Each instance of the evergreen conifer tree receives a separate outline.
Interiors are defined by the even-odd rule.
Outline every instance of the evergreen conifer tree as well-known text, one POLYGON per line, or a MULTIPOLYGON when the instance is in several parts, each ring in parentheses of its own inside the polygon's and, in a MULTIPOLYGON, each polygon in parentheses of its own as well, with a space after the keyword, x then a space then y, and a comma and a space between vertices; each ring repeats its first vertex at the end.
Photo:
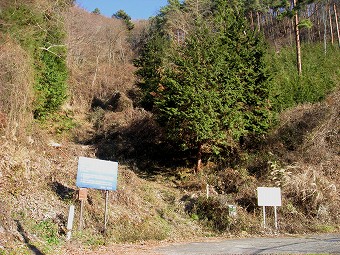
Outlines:
MULTIPOLYGON (((149 50, 136 63, 140 68, 138 73, 142 79, 141 87, 150 102, 150 96, 154 105, 153 109, 160 124, 164 127, 169 139, 181 145, 183 149, 197 150, 196 170, 199 171, 204 147, 208 151, 217 153, 229 147, 236 146, 240 138, 249 134, 257 134, 265 132, 269 127, 270 120, 269 97, 269 75, 266 69, 264 59, 265 49, 262 39, 254 32, 249 29, 243 11, 243 6, 237 1, 218 0, 211 2, 211 10, 194 14, 191 20, 191 30, 186 32, 184 41, 180 41, 173 39, 166 34, 158 36, 168 41, 168 45, 160 49, 159 54, 149 50), (157 59, 157 66, 152 66, 148 64, 157 59)), ((145 49, 157 45, 155 40, 151 40, 146 45, 145 49)), ((184 1, 180 11, 194 13, 187 9, 184 1)))

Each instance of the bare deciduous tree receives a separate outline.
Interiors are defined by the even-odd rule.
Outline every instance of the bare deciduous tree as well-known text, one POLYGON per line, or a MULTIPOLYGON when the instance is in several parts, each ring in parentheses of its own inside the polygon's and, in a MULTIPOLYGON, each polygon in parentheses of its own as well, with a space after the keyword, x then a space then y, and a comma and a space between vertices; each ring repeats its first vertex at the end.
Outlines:
POLYGON ((125 93, 134 83, 132 74, 130 75, 134 68, 132 64, 133 53, 130 45, 128 42, 128 34, 126 26, 119 20, 89 13, 77 7, 72 7, 66 15, 66 22, 68 33, 67 48, 68 46, 68 63, 71 73, 71 103, 75 106, 88 108, 91 103, 92 98, 95 96, 102 98, 110 97, 114 91, 118 90, 125 93))

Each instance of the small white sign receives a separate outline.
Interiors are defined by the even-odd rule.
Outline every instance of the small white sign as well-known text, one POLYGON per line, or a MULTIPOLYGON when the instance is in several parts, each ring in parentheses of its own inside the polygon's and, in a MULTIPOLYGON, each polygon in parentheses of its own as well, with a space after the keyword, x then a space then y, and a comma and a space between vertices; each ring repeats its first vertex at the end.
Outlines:
POLYGON ((258 200, 258 206, 281 206, 281 189, 276 187, 259 187, 257 188, 258 200))
POLYGON ((237 215, 237 209, 235 205, 228 205, 229 212, 229 216, 232 217, 236 217, 237 215))

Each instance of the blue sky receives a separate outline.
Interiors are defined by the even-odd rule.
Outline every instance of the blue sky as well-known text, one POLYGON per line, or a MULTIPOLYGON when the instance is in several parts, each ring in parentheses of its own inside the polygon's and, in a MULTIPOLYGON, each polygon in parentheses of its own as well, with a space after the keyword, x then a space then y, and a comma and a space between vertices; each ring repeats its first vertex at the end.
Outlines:
POLYGON ((81 7, 85 9, 91 13, 95 8, 99 8, 101 14, 110 17, 120 9, 124 10, 133 20, 140 19, 147 19, 151 16, 155 16, 157 14, 161 7, 167 5, 167 0, 76 0, 76 3, 81 7))

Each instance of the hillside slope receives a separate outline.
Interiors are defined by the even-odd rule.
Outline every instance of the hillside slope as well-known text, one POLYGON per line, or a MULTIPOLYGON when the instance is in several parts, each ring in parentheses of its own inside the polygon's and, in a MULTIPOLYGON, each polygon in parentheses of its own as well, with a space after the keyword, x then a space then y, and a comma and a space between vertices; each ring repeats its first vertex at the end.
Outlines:
MULTIPOLYGON (((77 188, 75 184, 78 156, 96 157, 96 151, 93 146, 74 143, 65 139, 60 141, 60 147, 54 147, 51 140, 57 138, 38 130, 31 138, 30 143, 18 143, 5 137, 1 137, 0 164, 1 181, 0 192, 1 203, 0 234, 0 248, 13 254, 21 254, 33 246, 47 254, 56 254, 55 250, 63 250, 69 204, 76 204, 75 232, 72 244, 96 246, 105 244, 146 240, 182 239, 210 235, 231 234, 244 235, 261 233, 261 210, 255 208, 251 212, 242 202, 242 198, 250 200, 255 197, 256 185, 281 185, 283 192, 283 205, 279 212, 280 233, 296 233, 338 231, 337 225, 340 218, 338 209, 340 200, 338 191, 339 187, 339 112, 338 91, 321 104, 300 106, 282 114, 282 125, 275 132, 276 141, 271 143, 270 155, 276 155, 278 161, 256 179, 249 174, 243 176, 231 169, 226 169, 218 174, 220 182, 210 188, 219 191, 211 194, 214 198, 225 197, 229 202, 236 201, 239 215, 237 221, 241 228, 232 224, 229 231, 216 232, 203 221, 199 220, 187 213, 189 202, 199 204, 197 198, 205 196, 205 177, 186 175, 183 168, 170 175, 137 176, 135 171, 139 172, 136 167, 121 164, 119 168, 118 190, 110 194, 110 212, 107 235, 102 235, 104 204, 104 192, 91 190, 85 206, 84 229, 81 233, 77 231, 80 205, 76 198, 77 188), (221 184, 223 180, 238 183, 238 192, 231 192, 231 185, 221 184), (287 136, 282 134, 295 131, 287 136), (246 179, 251 181, 245 186, 246 179)), ((210 171, 206 169, 208 177, 210 171)))
POLYGON ((88 13, 73 6, 65 16, 68 37, 66 43, 69 50, 67 62, 70 71, 69 86, 70 98, 63 108, 51 120, 35 121, 31 113, 33 76, 30 56, 18 43, 7 35, 0 33, 0 80, 3 85, 0 90, 0 134, 0 254, 65 254, 65 250, 80 251, 93 250, 103 245, 152 242, 159 242, 163 240, 182 240, 201 237, 266 235, 276 233, 272 221, 273 211, 268 209, 268 229, 262 229, 261 210, 257 205, 256 190, 257 186, 281 186, 283 195, 283 205, 279 210, 279 233, 284 234, 330 232, 339 232, 340 182, 340 142, 339 132, 340 96, 339 87, 321 103, 300 105, 281 113, 278 127, 260 142, 247 141, 246 148, 234 160, 238 162, 228 167, 207 161, 202 174, 193 175, 189 163, 177 156, 162 140, 161 131, 153 119, 152 114, 138 107, 138 90, 135 86, 134 68, 131 62, 135 54, 126 42, 128 35, 126 30, 122 29, 120 21, 88 13), (78 160, 80 156, 119 161, 118 190, 110 193, 108 232, 103 233, 104 203, 104 191, 89 190, 89 195, 85 203, 83 231, 78 231, 80 206, 77 196, 76 177, 78 160), (71 204, 76 205, 76 212, 73 236, 70 243, 65 240, 68 211, 71 204), (228 213, 229 205, 236 205, 237 217, 231 217, 228 213))

